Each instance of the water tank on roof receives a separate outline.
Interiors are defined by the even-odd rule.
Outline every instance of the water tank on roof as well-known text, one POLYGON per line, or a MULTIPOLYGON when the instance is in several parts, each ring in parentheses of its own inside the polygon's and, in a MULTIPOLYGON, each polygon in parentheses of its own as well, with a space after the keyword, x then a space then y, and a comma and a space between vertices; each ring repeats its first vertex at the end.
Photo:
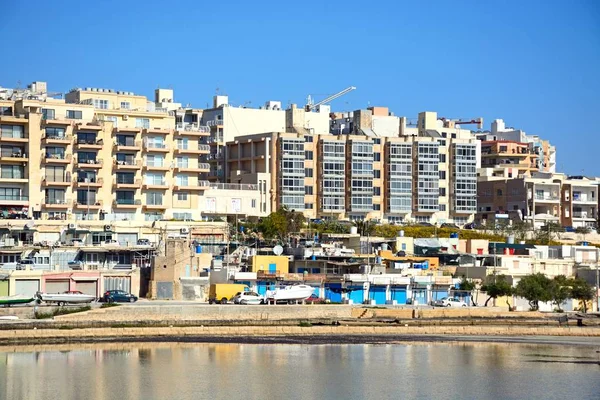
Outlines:
POLYGON ((357 228, 358 227, 350 227, 350 234, 356 234, 358 233, 357 228))
POLYGON ((399 238, 400 237, 404 237, 404 230, 400 230, 398 233, 399 238))
POLYGON ((515 238, 513 235, 509 235, 506 239, 506 242, 509 244, 514 244, 515 238))

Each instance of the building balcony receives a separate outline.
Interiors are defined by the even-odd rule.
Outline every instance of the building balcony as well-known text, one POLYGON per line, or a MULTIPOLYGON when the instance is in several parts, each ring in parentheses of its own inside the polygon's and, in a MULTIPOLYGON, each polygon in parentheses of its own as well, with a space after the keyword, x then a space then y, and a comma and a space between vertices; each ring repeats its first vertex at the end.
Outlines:
POLYGON ((48 154, 44 157, 43 162, 46 164, 70 164, 72 160, 72 155, 70 154, 48 154))
POLYGON ((95 159, 97 160, 82 160, 77 162, 77 168, 84 169, 98 169, 102 168, 103 162, 103 160, 99 159, 95 159))
POLYGON ((28 155, 24 153, 11 153, 13 154, 4 155, 0 156, 0 161, 5 162, 10 162, 25 163, 29 162, 28 155))
POLYGON ((197 167, 189 166, 179 166, 174 169, 178 172, 189 173, 198 173, 209 172, 210 168, 210 165, 206 163, 199 163, 197 167))
POLYGON ((596 219, 593 213, 583 212, 574 212, 573 215, 573 219, 579 219, 584 220, 595 221, 596 219))
POLYGON ((164 144, 149 143, 145 143, 143 149, 144 147, 144 151, 149 152, 156 152, 167 153, 169 152, 169 148, 164 144))
POLYGON ((126 180, 119 180, 115 178, 114 180, 113 178, 113 186, 117 189, 137 189, 142 187, 142 180, 140 179, 126 180))
POLYGON ((0 183, 28 183, 29 181, 29 179, 24 177, 22 178, 10 178, 0 177, 0 183))
POLYGON ((103 178, 98 178, 92 179, 87 182, 86 182, 84 178, 78 178, 80 177, 73 179, 73 181, 74 185, 78 188, 99 187, 103 187, 103 178))
POLYGON ((24 114, 19 115, 0 115, 0 122, 2 123, 17 124, 25 124, 29 121, 28 120, 24 114))
POLYGON ((145 134, 150 134, 157 135, 155 134, 162 135, 169 135, 171 132, 172 131, 168 129, 156 128, 145 128, 142 133, 145 134))
POLYGON ((101 200, 97 200, 91 199, 92 200, 84 201, 81 202, 77 201, 75 202, 74 207, 78 209, 87 209, 94 210, 101 209, 102 207, 102 202, 101 200))
POLYGON ((590 205, 594 205, 598 204, 598 200, 593 198, 590 197, 592 196, 573 196, 572 199, 572 203, 577 204, 590 205))
POLYGON ((16 137, 0 136, 0 142, 7 143, 27 143, 29 142, 29 138, 27 137, 16 137))
POLYGON ((63 199, 45 199, 43 205, 45 208, 54 209, 64 209, 71 208, 72 206, 72 202, 71 200, 63 199))
POLYGON ((44 135, 42 138, 42 143, 47 144, 57 144, 68 145, 72 143, 73 141, 73 136, 71 135, 57 135, 51 134, 53 135, 44 135))
POLYGON ((143 130, 143 128, 139 127, 116 127, 112 130, 115 132, 119 133, 123 132, 132 133, 141 133, 143 130))
POLYGON ((560 201, 560 200, 559 196, 555 195, 544 195, 542 196, 536 195, 534 196, 535 202, 539 202, 556 203, 560 201))
POLYGON ((117 200, 113 200, 113 207, 116 208, 134 208, 141 207, 142 203, 142 201, 138 199, 115 199, 117 200))
POLYGON ((85 140, 77 139, 75 145, 78 149, 83 149, 98 150, 102 149, 103 145, 103 141, 102 139, 94 140, 85 140))
POLYGON ((57 125, 64 126, 69 126, 73 125, 73 121, 72 119, 62 118, 58 116, 54 115, 55 116, 49 116, 42 114, 42 124, 44 127, 47 126, 53 126, 57 125))
POLYGON ((210 136, 210 127, 200 125, 196 123, 184 123, 182 124, 177 124, 175 134, 177 136, 193 136, 191 137, 210 136))
POLYGON ((199 181, 196 183, 189 183, 185 185, 175 185, 174 188, 175 191, 202 191, 207 190, 211 188, 211 185, 209 181, 206 181, 202 180, 204 181, 199 181))
POLYGON ((210 154, 210 146, 208 145, 200 144, 196 146, 190 146, 186 148, 177 148, 175 149, 175 153, 180 154, 210 154))
POLYGON ((103 129, 102 125, 100 121, 95 121, 91 122, 79 122, 75 124, 76 130, 81 131, 89 131, 91 130, 96 131, 100 131, 103 129))
POLYGON ((144 183, 143 185, 143 189, 148 190, 167 190, 171 187, 170 186, 166 181, 161 181, 163 182, 148 183, 144 183))
POLYGON ((48 186, 65 187, 71 186, 72 182, 71 180, 65 177, 59 177, 61 178, 54 177, 48 178, 50 177, 44 177, 42 181, 42 185, 48 187, 48 186))
POLYGON ((121 151, 141 151, 142 149, 142 142, 140 141, 134 141, 136 142, 127 143, 123 143, 115 142, 114 147, 113 145, 114 150, 118 152, 121 151))
POLYGON ((17 205, 24 206, 28 205, 29 201, 28 196, 12 195, 0 195, 0 205, 17 205))
POLYGON ((162 164, 161 165, 153 164, 149 164, 145 163, 143 167, 145 170, 152 171, 166 171, 170 170, 170 167, 166 165, 162 164))
POLYGON ((114 166, 116 170, 137 170, 142 168, 142 164, 141 160, 133 160, 129 161, 121 160, 114 160, 113 165, 114 166))
POLYGON ((164 204, 144 204, 143 207, 144 209, 149 210, 166 210, 167 208, 168 207, 164 204))
POLYGON ((206 121, 206 126, 211 127, 223 127, 223 120, 215 119, 216 120, 212 120, 206 121))

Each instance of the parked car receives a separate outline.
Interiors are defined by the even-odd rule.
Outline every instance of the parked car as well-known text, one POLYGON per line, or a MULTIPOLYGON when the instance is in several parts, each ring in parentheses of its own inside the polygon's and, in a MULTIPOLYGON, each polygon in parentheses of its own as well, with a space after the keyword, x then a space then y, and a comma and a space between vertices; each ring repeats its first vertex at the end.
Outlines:
POLYGON ((445 307, 451 307, 455 308, 460 307, 467 307, 467 304, 457 298, 450 297, 450 298, 445 297, 443 298, 438 300, 434 302, 434 306, 445 307))
POLYGON ((103 242, 101 243, 105 246, 120 246, 119 241, 110 239, 103 242))
POLYGON ((246 292, 238 292, 233 298, 233 303, 237 304, 256 305, 264 303, 264 298, 255 292, 248 291, 246 292))
POLYGON ((460 228, 456 225, 451 223, 443 223, 439 226, 442 228, 449 228, 454 229, 458 229, 460 228))
POLYGON ((28 265, 31 269, 32 268, 35 263, 33 259, 29 258, 25 258, 20 260, 16 263, 16 270, 26 270, 26 269, 28 265))
POLYGON ((308 304, 321 304, 325 303, 325 299, 318 297, 314 292, 311 296, 306 299, 305 298, 305 303, 308 304))
POLYGON ((137 301, 138 297, 122 290, 109 290, 104 293, 102 300, 107 303, 120 302, 128 302, 132 303, 137 301))
POLYGON ((137 240, 137 245, 140 246, 150 246, 151 244, 149 239, 143 238, 137 240))

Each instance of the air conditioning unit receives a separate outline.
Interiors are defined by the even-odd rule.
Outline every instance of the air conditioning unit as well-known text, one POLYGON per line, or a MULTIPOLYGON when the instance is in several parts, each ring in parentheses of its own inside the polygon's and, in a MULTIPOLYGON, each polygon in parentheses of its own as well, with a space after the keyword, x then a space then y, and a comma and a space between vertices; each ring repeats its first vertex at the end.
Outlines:
POLYGON ((76 229, 77 227, 77 225, 72 223, 71 223, 69 224, 68 225, 68 229, 76 229))
POLYGON ((181 228, 180 231, 181 234, 188 234, 189 232, 189 228, 185 227, 183 228, 181 228))
POLYGON ((127 115, 123 115, 123 120, 128 120, 129 116, 127 115))
POLYGON ((111 225, 104 225, 104 230, 105 232, 109 232, 113 230, 112 229, 111 225))

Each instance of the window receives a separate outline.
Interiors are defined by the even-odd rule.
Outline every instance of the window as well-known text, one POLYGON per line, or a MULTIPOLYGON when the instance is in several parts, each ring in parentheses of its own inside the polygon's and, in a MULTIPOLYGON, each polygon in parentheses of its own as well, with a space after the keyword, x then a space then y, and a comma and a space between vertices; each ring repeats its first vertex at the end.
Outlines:
POLYGON ((455 139, 457 137, 456 134, 457 133, 452 133, 451 136, 452 139, 455 139))
POLYGON ((66 113, 66 118, 71 119, 82 119, 82 111, 72 110, 67 110, 66 113))
POLYGON ((305 195, 313 195, 313 186, 305 186, 305 195))
POLYGON ((176 185, 179 186, 188 186, 188 176, 186 175, 176 175, 175 180, 176 178, 176 185))
POLYGON ((117 135, 117 145, 120 146, 135 146, 135 136, 125 135, 117 135))
POLYGON ((374 196, 380 196, 381 194, 381 188, 379 187, 373 187, 373 189, 374 193, 373 191, 374 196))
POLYGON ((381 207, 381 205, 379 204, 373 204, 373 210, 376 211, 380 211, 381 207))
POLYGON ((120 104, 120 108, 122 109, 129 110, 130 108, 130 102, 121 102, 120 104))
POLYGON ((503 195, 503 191, 501 189, 497 189, 497 196, 501 197, 503 195))
POLYGON ((116 181, 117 179, 117 184, 134 184, 135 180, 135 173, 123 172, 117 172, 116 181))
POLYGON ((313 178, 313 169, 311 168, 306 168, 305 171, 305 177, 311 178, 312 176, 313 178))
POLYGON ((23 166, 15 165, 3 165, 1 166, 0 167, 0 175, 2 178, 15 179, 25 179, 24 168, 23 166))
POLYGON ((24 127, 21 125, 1 125, 1 135, 2 137, 11 138, 25 138, 24 131, 24 127))
POLYGON ((137 128, 141 128, 148 129, 150 124, 150 120, 147 118, 136 118, 136 123, 135 127, 137 128))
POLYGON ((77 133, 77 143, 80 144, 96 144, 97 135, 96 133, 88 132, 81 132, 77 133))
POLYGON ((159 221, 163 219, 163 213, 157 212, 148 212, 150 213, 145 213, 144 216, 145 221, 159 221))
POLYGON ((446 146, 446 140, 444 139, 438 139, 438 142, 440 146, 446 146))
POLYGON ((439 194, 441 197, 446 196, 446 188, 439 188, 439 194))
POLYGON ((446 155, 444 154, 439 154, 439 162, 441 163, 445 163, 446 161, 446 155))
POLYGON ((314 204, 312 203, 305 203, 305 209, 312 209, 314 208, 314 204))
POLYGON ((380 152, 376 152, 372 154, 374 155, 374 161, 381 161, 381 154, 380 152))
POLYGON ((192 215, 192 213, 186 212, 175 212, 173 213, 173 217, 175 220, 184 221, 189 221, 193 220, 192 215))
POLYGON ((23 200, 27 200, 27 198, 25 197, 21 198, 21 189, 15 188, 0 188, 0 200, 17 201, 23 200))
POLYGON ((133 205, 135 201, 134 199, 135 197, 135 192, 133 191, 116 191, 116 200, 117 204, 120 204, 133 205))
POLYGON ((442 132, 441 134, 443 138, 447 138, 447 133, 446 132, 442 132))
POLYGON ((176 140, 176 148, 179 149, 185 149, 183 150, 189 149, 189 139, 187 138, 179 138, 177 139, 176 140))
POLYGON ((46 196, 45 194, 46 203, 53 204, 64 204, 65 202, 65 190, 63 189, 46 189, 46 196))
POLYGON ((87 205, 95 205, 96 203, 96 190, 91 190, 87 188, 84 190, 78 190, 77 193, 77 202, 78 204, 87 205))
POLYGON ((304 138, 305 138, 305 142, 313 142, 313 136, 309 135, 305 135, 304 138))
POLYGON ((100 109, 108 109, 108 100, 100 99, 94 99, 93 102, 94 107, 100 109))
POLYGON ((375 170, 373 171, 374 175, 374 178, 377 179, 381 178, 381 171, 379 170, 375 170))
POLYGON ((55 110, 53 109, 44 109, 43 107, 42 112, 42 119, 47 120, 51 119, 49 120, 55 119, 55 110))
POLYGON ((46 127, 45 129, 45 133, 47 138, 60 139, 62 139, 66 137, 65 132, 65 128, 57 127, 46 127))
POLYGON ((507 146, 500 146, 499 148, 499 152, 507 152, 507 146))
MULTIPOLYGON (((95 245, 99 245, 103 242, 110 240, 112 240, 112 233, 110 232, 93 232, 92 235, 92 244, 95 245)), ((98 255, 96 254, 90 253, 86 253, 86 257, 88 255, 98 255)))
POLYGON ((163 205, 163 193, 161 192, 147 192, 146 195, 146 203, 149 205, 163 205))
POLYGON ((374 144, 381 144, 381 140, 380 138, 377 138, 373 139, 374 144))
POLYGON ((12 116, 12 107, 4 106, 0 106, 0 115, 3 116, 12 116))
POLYGON ((96 164, 96 158, 97 154, 94 152, 85 152, 81 151, 77 153, 77 161, 78 163, 87 164, 96 164))
POLYGON ((186 156, 178 156, 176 160, 178 169, 179 168, 188 168, 189 162, 189 158, 186 156))
POLYGON ((251 208, 256 208, 256 199, 251 199, 251 208))
POLYGON ((308 160, 313 160, 313 151, 305 151, 305 159, 308 160))
POLYGON ((146 166, 162 167, 164 164, 164 156, 162 155, 147 155, 146 158, 146 166))
POLYGON ((145 183, 148 185, 164 185, 166 184, 164 174, 159 172, 147 172, 145 175, 145 183))
POLYGON ((445 180, 446 178, 446 171, 439 171, 439 179, 441 180, 445 180))
POLYGON ((186 192, 179 192, 176 194, 178 202, 179 201, 187 201, 188 199, 188 193, 186 192))

